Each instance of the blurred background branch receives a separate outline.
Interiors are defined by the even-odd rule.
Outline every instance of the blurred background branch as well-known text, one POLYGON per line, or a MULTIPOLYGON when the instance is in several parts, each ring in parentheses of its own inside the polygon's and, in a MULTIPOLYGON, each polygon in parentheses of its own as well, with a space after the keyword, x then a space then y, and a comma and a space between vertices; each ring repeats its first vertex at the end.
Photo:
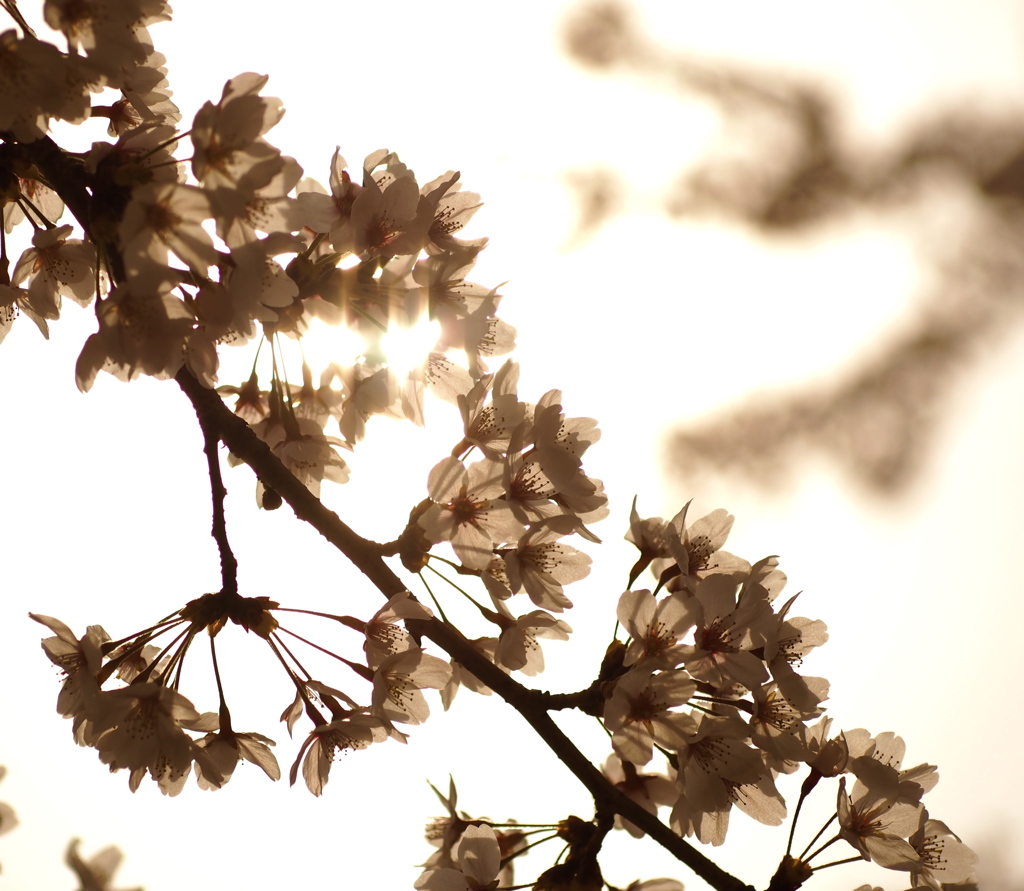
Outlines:
MULTIPOLYGON (((913 485, 937 445, 951 400, 962 380, 1020 326, 1024 277, 1020 246, 1024 230, 1024 127, 1009 109, 1002 115, 973 108, 943 108, 892 136, 886 146, 868 146, 850 130, 840 103, 826 88, 808 79, 746 68, 739 64, 699 60, 668 48, 645 33, 636 13, 626 4, 612 1, 580 4, 566 20, 563 42, 570 56, 583 66, 675 92, 682 103, 704 102, 716 110, 721 125, 710 155, 683 169, 664 189, 659 211, 678 220, 710 219, 726 225, 742 225, 765 240, 804 240, 850 216, 910 220, 910 236, 927 273, 927 285, 915 297, 913 313, 879 334, 874 348, 840 365, 830 377, 753 395, 720 412, 681 425, 670 435, 669 472, 691 487, 708 475, 738 477, 768 489, 783 490, 808 456, 817 452, 838 464, 859 487, 884 498, 899 497, 913 485), (937 234, 933 224, 939 216, 948 227, 937 234)), ((623 175, 604 169, 575 171, 567 181, 579 200, 579 224, 568 246, 579 246, 623 210, 623 175)))

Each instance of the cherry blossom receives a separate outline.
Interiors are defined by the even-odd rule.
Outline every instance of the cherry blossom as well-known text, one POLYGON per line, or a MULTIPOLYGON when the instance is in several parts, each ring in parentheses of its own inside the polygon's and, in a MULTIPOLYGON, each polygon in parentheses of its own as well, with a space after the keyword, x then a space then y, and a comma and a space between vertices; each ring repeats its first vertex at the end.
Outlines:
POLYGON ((65 56, 53 46, 30 35, 18 36, 15 29, 0 32, 0 130, 10 130, 18 141, 29 142, 46 137, 49 119, 55 117, 73 123, 82 123, 89 115, 90 101, 89 92, 96 79, 96 74, 74 57, 65 56))
POLYGON ((571 630, 569 625, 543 610, 535 610, 518 618, 513 618, 500 600, 497 605, 503 631, 499 636, 495 657, 496 663, 510 670, 517 670, 531 677, 543 671, 544 659, 538 638, 562 640, 568 640, 571 630))
POLYGON ((131 771, 130 788, 136 790, 147 771, 158 784, 162 792, 173 796, 180 792, 194 761, 201 762, 203 774, 209 782, 219 786, 224 780, 203 749, 183 730, 183 723, 194 721, 200 717, 191 702, 180 693, 155 683, 134 683, 123 689, 101 692, 90 720, 94 725, 95 740, 90 743, 98 750, 100 758, 113 771, 124 769, 131 771))
POLYGON ((345 396, 339 420, 339 428, 346 442, 353 445, 365 437, 367 421, 374 415, 386 412, 400 397, 398 383, 392 370, 387 367, 372 368, 363 362, 348 366, 335 366, 336 379, 342 383, 345 396))
POLYGON ((139 285, 153 287, 165 279, 169 250, 198 276, 205 277, 210 267, 217 262, 218 253, 202 224, 213 215, 208 194, 200 188, 174 182, 156 182, 136 188, 124 213, 119 230, 121 247, 128 273, 136 279, 139 285))
POLYGON ((926 887, 939 891, 965 881, 974 879, 974 868, 978 861, 977 855, 966 845, 941 821, 930 819, 927 810, 922 809, 919 828, 909 839, 909 843, 919 856, 919 865, 911 873, 911 883, 913 887, 926 887))
POLYGON ((410 318, 420 318, 424 315, 440 324, 439 349, 465 349, 470 354, 471 371, 478 366, 473 356, 487 351, 481 341, 489 336, 492 340, 491 354, 500 355, 508 352, 514 342, 515 330, 505 323, 492 326, 489 320, 496 318, 500 297, 496 290, 467 281, 466 277, 474 265, 477 250, 461 248, 417 261, 411 272, 414 286, 405 295, 406 310, 410 318))
POLYGON ((919 827, 922 809, 919 804, 898 800, 898 775, 895 769, 877 762, 879 769, 873 773, 871 786, 858 779, 851 793, 846 792, 846 777, 841 777, 837 801, 837 811, 840 828, 839 834, 857 850, 864 859, 874 861, 883 867, 907 871, 919 869, 920 856, 907 840, 919 827))
POLYGON ((55 223, 62 217, 65 206, 59 195, 43 183, 33 179, 24 178, 19 176, 17 180, 17 195, 5 194, 3 198, 3 209, 4 231, 10 235, 16 225, 26 219, 25 212, 27 202, 38 211, 45 220, 55 223))
POLYGON ((374 673, 372 707, 373 713, 391 722, 418 724, 426 720, 429 714, 429 708, 422 692, 423 688, 439 689, 444 687, 451 678, 452 668, 447 662, 424 653, 419 647, 412 647, 387 657, 380 662, 374 673))
POLYGON ((524 456, 524 437, 531 428, 531 422, 525 419, 513 431, 503 463, 503 487, 506 493, 506 498, 515 516, 525 525, 550 517, 568 515, 570 511, 553 501, 558 492, 533 455, 524 456))
POLYGON ((432 617, 431 611, 412 597, 410 591, 402 591, 390 598, 385 606, 378 610, 364 626, 365 639, 363 646, 369 666, 375 670, 388 658, 396 654, 412 649, 415 645, 413 638, 407 631, 397 624, 398 620, 411 619, 425 620, 432 617))
POLYGON ((807 748, 807 762, 816 774, 827 777, 834 777, 846 771, 849 763, 849 748, 844 734, 829 738, 832 720, 829 716, 823 716, 817 723, 807 728, 805 735, 805 741, 807 748))
POLYGON ((507 502, 502 500, 501 467, 495 462, 486 460, 477 462, 466 468, 457 458, 449 457, 436 464, 428 477, 428 490, 433 504, 418 521, 432 542, 450 541, 456 554, 466 567, 485 569, 492 559, 494 547, 510 541, 517 541, 524 532, 522 525, 515 519, 507 502))
MULTIPOLYGON (((419 188, 415 178, 409 174, 393 177, 382 187, 367 171, 364 177, 363 187, 352 203, 351 214, 332 240, 333 247, 340 253, 352 252, 363 258, 386 258, 398 253, 418 253, 420 244, 402 243, 402 235, 414 225, 419 196, 419 188)), ((389 154, 386 158, 398 159, 389 154)))
POLYGON ((196 744, 205 751, 209 762, 215 767, 214 781, 203 776, 201 763, 197 761, 194 766, 198 784, 202 789, 211 790, 221 788, 232 776, 235 769, 242 760, 258 765, 271 780, 280 780, 281 773, 277 760, 269 746, 275 745, 274 741, 261 734, 253 732, 238 733, 232 730, 221 729, 196 740, 196 744))
POLYGON ((67 239, 73 228, 70 224, 54 228, 37 230, 32 239, 33 247, 25 251, 14 268, 11 283, 16 286, 28 281, 27 303, 41 318, 56 319, 59 314, 61 296, 67 296, 84 307, 91 303, 95 293, 96 260, 95 247, 78 239, 67 239))
POLYGON ((302 175, 302 169, 294 158, 282 157, 283 166, 266 185, 254 189, 250 192, 223 187, 210 190, 209 197, 213 215, 217 222, 217 233, 230 249, 258 239, 257 233, 295 232, 302 228, 301 211, 295 198, 289 197, 302 175))
POLYGON ((575 529, 575 519, 567 517, 556 517, 537 523, 520 538, 515 549, 502 551, 510 589, 514 594, 523 588, 537 606, 557 613, 573 605, 564 594, 562 585, 585 578, 590 572, 591 557, 560 541, 565 534, 575 529))
POLYGON ((44 337, 48 339, 49 335, 49 329, 46 319, 35 311, 31 303, 28 291, 22 288, 13 287, 0 283, 0 344, 11 329, 14 321, 22 313, 32 320, 44 337))
POLYGON ((677 648, 677 644, 685 633, 694 626, 698 613, 692 598, 686 598, 672 592, 658 601, 647 589, 622 593, 617 608, 617 617, 632 638, 627 648, 624 663, 628 665, 647 663, 647 667, 673 668, 683 660, 683 652, 677 648))
POLYGON ((76 364, 76 382, 83 392, 91 389, 97 373, 101 369, 124 381, 132 380, 142 372, 158 378, 172 377, 183 364, 184 343, 193 326, 193 315, 181 300, 167 292, 136 292, 128 284, 117 286, 108 297, 100 301, 97 310, 99 331, 88 338, 76 364))
POLYGON ((803 712, 783 696, 776 683, 769 683, 752 691, 754 703, 753 713, 750 718, 750 741, 765 753, 766 760, 774 769, 788 773, 796 769, 799 763, 808 760, 805 722, 820 715, 821 710, 816 708, 808 712, 803 712))
POLYGON ((268 185, 283 167, 285 163, 278 150, 261 137, 279 122, 284 112, 283 103, 278 99, 257 95, 270 78, 249 72, 239 75, 226 83, 220 101, 215 105, 207 101, 195 116, 191 132, 193 147, 192 169, 196 178, 208 189, 233 188, 243 193, 251 193, 268 185))
POLYGON ((702 579, 695 585, 694 600, 696 619, 693 645, 681 644, 682 662, 694 677, 717 686, 738 682, 751 689, 757 687, 767 679, 768 673, 762 660, 753 651, 764 646, 768 639, 772 614, 770 605, 764 597, 737 598, 737 576, 715 574, 702 579))
POLYGON ((417 211, 417 220, 420 226, 426 225, 426 235, 424 248, 427 253, 433 255, 441 253, 482 249, 487 243, 486 237, 467 241, 456 238, 456 233, 460 232, 482 205, 480 195, 462 191, 458 172, 450 171, 423 186, 417 211))
POLYGON ((314 232, 327 234, 331 242, 339 238, 341 230, 350 219, 354 201, 363 188, 361 184, 353 181, 347 169, 347 163, 340 153, 340 148, 336 148, 331 161, 330 185, 332 194, 327 194, 321 185, 312 179, 305 179, 297 184, 297 202, 301 219, 304 226, 314 232))
MULTIPOLYGON (((151 125, 177 124, 181 119, 181 111, 170 98, 172 94, 167 79, 166 57, 161 53, 149 51, 144 62, 122 72, 121 92, 124 98, 113 104, 108 134, 113 136, 128 133, 144 124, 151 125)), ((98 110, 94 106, 92 115, 97 116, 98 110)))
POLYGON ((771 775, 759 752, 746 744, 748 732, 745 724, 736 717, 697 715, 697 729, 678 751, 677 785, 681 794, 672 811, 670 824, 683 835, 692 835, 705 844, 720 845, 725 841, 731 807, 736 804, 760 822, 773 826, 781 823, 785 815, 785 808, 771 775))
POLYGON ((604 724, 612 734, 613 748, 620 758, 638 765, 645 765, 651 760, 654 745, 673 751, 685 745, 696 729, 695 720, 689 712, 675 710, 688 704, 697 687, 696 682, 684 671, 673 670, 654 673, 650 668, 637 667, 617 680, 611 696, 606 702, 604 710, 604 724))
POLYGON ((303 777, 308 789, 316 796, 321 795, 328 780, 332 763, 346 751, 362 749, 375 742, 380 742, 387 738, 388 732, 381 718, 358 712, 350 712, 332 721, 315 727, 304 742, 290 772, 290 783, 294 785, 301 761, 303 777))
POLYGON ((498 460, 507 449, 513 432, 523 419, 527 408, 519 401, 516 391, 519 374, 518 364, 509 361, 504 363, 497 373, 483 377, 465 397, 459 396, 458 403, 464 422, 465 440, 452 454, 460 453, 471 446, 477 446, 486 456, 498 460), (490 395, 490 402, 485 401, 490 395))
POLYGON ((145 62, 153 43, 145 26, 170 19, 170 8, 164 0, 92 0, 88 3, 81 3, 74 0, 45 0, 44 12, 48 26, 65 34, 70 48, 83 51, 89 62, 101 72, 107 84, 116 87, 122 87, 123 72, 145 62))
POLYGON ((669 552, 678 567, 679 575, 672 583, 677 586, 692 589, 698 580, 712 571, 723 573, 746 570, 750 567, 745 561, 727 552, 720 551, 733 524, 734 518, 723 509, 719 509, 697 520, 687 527, 686 519, 690 501, 682 509, 666 526, 665 533, 669 552))
MULTIPOLYGON (((302 482, 314 495, 319 496, 321 483, 324 479, 343 484, 348 480, 349 472, 347 464, 336 451, 336 447, 342 447, 346 444, 338 438, 325 436, 321 426, 314 421, 306 418, 297 418, 284 413, 277 418, 271 416, 253 428, 298 480, 302 482)), ((258 502, 263 489, 262 480, 258 485, 258 502)))
POLYGON ((52 617, 31 613, 29 617, 55 632, 57 636, 44 639, 41 646, 52 662, 60 668, 64 678, 57 700, 57 712, 63 716, 74 719, 73 730, 76 740, 83 745, 85 737, 95 735, 84 726, 96 709, 100 688, 97 678, 102 662, 102 645, 111 639, 100 625, 89 626, 84 636, 79 640, 67 625, 52 617))
POLYGON ((807 712, 813 711, 827 697, 829 685, 826 679, 799 675, 795 669, 812 649, 825 643, 828 639, 825 623, 819 620, 812 620, 802 617, 789 618, 788 613, 795 600, 795 595, 777 612, 778 626, 774 634, 770 635, 765 648, 764 659, 781 692, 794 706, 807 712))
POLYGON ((454 850, 454 858, 458 868, 445 868, 426 871, 416 882, 414 887, 428 891, 487 891, 497 886, 495 880, 499 872, 501 853, 494 831, 489 825, 470 825, 465 828, 454 850))
POLYGON ((667 522, 659 517, 641 519, 636 509, 637 499, 635 495, 631 507, 629 530, 624 537, 638 548, 640 555, 629 576, 628 587, 632 586, 643 571, 656 559, 668 560, 669 556, 667 522))
MULTIPOLYGON (((613 754, 608 756, 602 768, 602 772, 609 781, 652 814, 657 814, 658 807, 674 804, 678 797, 678 793, 673 782, 664 775, 640 773, 632 762, 621 760, 613 754)), ((624 829, 635 838, 641 837, 646 833, 627 820, 616 814, 615 827, 624 829)))

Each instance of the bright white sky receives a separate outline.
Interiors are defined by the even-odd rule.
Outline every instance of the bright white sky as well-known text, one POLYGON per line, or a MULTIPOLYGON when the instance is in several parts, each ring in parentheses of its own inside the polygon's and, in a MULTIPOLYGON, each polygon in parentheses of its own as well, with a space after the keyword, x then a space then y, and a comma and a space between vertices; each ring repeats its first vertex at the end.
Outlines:
MULTIPOLYGON (((806 668, 832 680, 831 713, 840 726, 897 731, 908 741, 907 763, 937 762, 943 779, 929 798, 932 812, 979 849, 1006 857, 1002 872, 1024 883, 1024 860, 1012 840, 1024 838, 1019 711, 1007 698, 1024 665, 1014 636, 1022 616, 1018 559, 1024 430, 1016 414, 1024 384, 1021 335, 999 348, 961 387, 930 475, 911 500, 888 513, 852 494, 829 468, 813 465, 786 500, 722 486, 713 493, 682 491, 661 473, 659 434, 680 417, 697 416, 752 389, 828 373, 906 311, 920 274, 895 226, 851 223, 808 245, 764 246, 738 230, 670 224, 651 210, 660 188, 714 136, 713 118, 627 79, 594 78, 561 56, 557 32, 570 3, 397 2, 338 11, 334 2, 221 4, 178 0, 175 21, 153 29, 186 121, 234 75, 249 69, 272 75, 266 93, 283 98, 288 114, 269 138, 323 182, 336 144, 354 167, 376 147, 397 150, 424 182, 451 168, 487 202, 471 232, 492 237, 474 278, 491 286, 507 280, 502 315, 518 327, 524 399, 561 387, 568 413, 598 418, 605 437, 587 456, 588 471, 604 480, 612 500, 591 578, 570 588, 575 643, 546 645, 549 690, 575 689, 589 682, 611 630, 613 609, 633 555, 621 539, 634 493, 644 513, 670 516, 691 496, 700 514, 723 505, 738 516, 730 549, 752 560, 778 553, 805 615, 827 620, 832 640, 806 668), (634 189, 626 214, 580 250, 562 251, 574 218, 565 172, 592 163, 622 169, 634 189)), ((99 381, 87 397, 75 390, 72 368, 91 319, 71 305, 47 344, 21 322, 0 348, 0 372, 7 381, 4 492, 5 676, 0 706, 7 719, 0 757, 10 770, 0 789, 23 823, 0 843, 0 859, 10 888, 72 887, 60 858, 69 837, 81 836, 85 854, 116 842, 127 856, 116 887, 178 888, 409 887, 428 849, 421 826, 440 810, 424 780, 443 786, 454 771, 462 807, 476 814, 538 822, 592 813, 585 793, 498 703, 462 692, 450 714, 436 713, 406 747, 379 745, 337 764, 322 800, 244 769, 216 795, 193 787, 169 800, 148 782, 133 796, 124 775, 109 776, 91 750, 77 749, 53 708, 57 686, 26 610, 56 615, 77 630, 99 622, 116 638, 147 625, 218 584, 201 441, 187 402, 172 383, 99 381)), ((868 0, 842 9, 805 0, 660 3, 641 3, 652 32, 683 49, 778 66, 832 83, 850 103, 852 128, 880 140, 942 99, 1020 109, 1023 78, 1020 4, 868 0)), ((366 614, 379 604, 333 551, 286 513, 257 514, 248 470, 229 473, 229 522, 245 592, 366 614)), ((390 539, 425 492, 426 471, 456 439, 455 419, 438 411, 436 429, 422 434, 381 422, 355 462, 355 481, 344 487, 325 486, 325 500, 364 535, 390 539)), ((248 639, 229 668, 261 690, 237 725, 274 735, 285 771, 297 748, 275 724, 290 696, 248 639)), ((785 845, 784 834, 736 815, 720 863, 763 888, 785 845)), ((669 874, 702 888, 654 846, 613 840, 605 867, 611 883, 669 874)), ((869 868, 837 870, 807 887, 844 891, 864 881, 901 891, 900 876, 869 868)), ((570 716, 563 721, 595 754, 603 749, 592 724, 570 716)))

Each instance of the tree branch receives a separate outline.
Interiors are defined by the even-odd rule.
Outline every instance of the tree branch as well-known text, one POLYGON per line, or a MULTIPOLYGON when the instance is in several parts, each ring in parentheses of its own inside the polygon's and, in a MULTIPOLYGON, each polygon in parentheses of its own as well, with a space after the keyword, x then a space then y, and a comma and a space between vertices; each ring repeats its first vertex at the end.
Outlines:
MULTIPOLYGON (((436 619, 406 620, 411 632, 428 637, 518 711, 540 737, 593 796, 598 810, 611 810, 636 825, 718 891, 753 891, 752 887, 731 876, 608 781, 552 720, 536 691, 522 686, 487 659, 455 628, 436 619)), ((234 454, 251 467, 263 483, 277 491, 300 519, 310 524, 339 550, 388 598, 408 588, 381 558, 379 545, 359 536, 296 479, 245 421, 233 414, 215 391, 206 388, 184 367, 174 378, 193 404, 204 430, 213 430, 234 454)))
POLYGON ((197 411, 197 416, 204 435, 204 449, 207 459, 211 487, 213 511, 212 534, 217 544, 221 562, 222 591, 226 594, 237 594, 237 561, 228 542, 224 509, 224 502, 227 492, 223 483, 219 459, 220 438, 212 425, 207 414, 197 411))
MULTIPOLYGON (((644 831, 718 891, 754 891, 723 870, 609 782, 557 726, 547 712, 547 705, 557 708, 567 704, 522 686, 490 662, 456 629, 436 619, 408 622, 410 629, 431 639, 517 710, 592 795, 599 811, 614 811, 644 831)), ((388 598, 407 588, 381 557, 382 547, 358 535, 296 479, 246 423, 230 411, 215 391, 205 388, 184 366, 174 378, 193 404, 206 439, 215 436, 287 502, 300 520, 306 521, 342 553, 388 598)), ((60 195, 92 241, 96 241, 89 184, 94 182, 82 164, 58 148, 48 137, 26 145, 8 141, 0 146, 0 166, 22 175, 31 174, 40 177, 60 195)), ((119 256, 112 256, 114 279, 121 279, 119 256)), ((108 201, 114 205, 121 196, 110 195, 108 201)), ((217 495, 214 491, 215 518, 217 495)))

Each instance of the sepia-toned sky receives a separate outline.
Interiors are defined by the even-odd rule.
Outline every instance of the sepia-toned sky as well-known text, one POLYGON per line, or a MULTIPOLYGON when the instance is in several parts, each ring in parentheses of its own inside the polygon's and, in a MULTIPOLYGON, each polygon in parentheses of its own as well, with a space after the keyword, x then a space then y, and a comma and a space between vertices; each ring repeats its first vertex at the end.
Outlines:
MULTIPOLYGON (((452 168, 485 203, 467 234, 491 237, 473 278, 504 293, 500 315, 518 328, 522 399, 559 387, 568 415, 596 417, 604 436, 586 455, 587 472, 605 481, 611 505, 589 578, 568 588, 573 641, 545 643, 545 690, 578 690, 594 678, 634 553, 622 540, 634 494, 642 514, 669 517, 692 497, 692 517, 722 506, 737 515, 729 549, 751 560, 777 553, 801 614, 827 621, 831 641, 804 668, 832 681, 829 711, 839 727, 898 732, 908 742, 905 764, 938 763, 942 781, 927 798, 931 812, 989 859, 985 889, 1024 889, 1022 730, 1016 687, 1022 677, 1020 540, 1024 516, 1024 324, 986 347, 953 389, 918 478, 898 499, 864 493, 830 459, 812 451, 775 491, 716 477, 703 488, 669 470, 669 432, 746 396, 831 378, 909 319, 936 272, 925 258, 955 254, 972 211, 955 196, 897 213, 854 212, 806 234, 768 239, 732 220, 668 218, 662 197, 682 169, 713 151, 723 125, 713 106, 629 70, 591 71, 567 58, 562 35, 576 2, 393 2, 389 4, 176 2, 173 22, 152 28, 185 122, 233 76, 249 70, 271 75, 264 93, 282 98, 288 113, 267 137, 323 183, 336 145, 354 169, 375 148, 396 150, 424 183, 452 168), (598 170, 620 183, 618 213, 579 238, 579 173, 598 170)), ((585 792, 501 703, 463 690, 447 715, 432 698, 433 716, 403 747, 388 742, 337 762, 322 799, 244 768, 216 795, 190 786, 170 800, 148 782, 133 796, 123 774, 109 775, 92 750, 78 748, 54 709, 57 681, 27 610, 57 616, 77 631, 101 623, 115 639, 143 628, 218 584, 201 439, 188 403, 172 382, 100 380, 87 396, 74 388, 74 360, 91 327, 90 313, 70 305, 46 344, 30 326, 18 324, 0 347, 5 392, 3 474, 4 627, 0 798, 16 809, 22 825, 0 841, 3 876, 9 888, 73 888, 60 857, 69 838, 80 836, 84 855, 115 842, 127 856, 114 886, 171 889, 410 888, 429 852, 422 825, 441 811, 426 780, 443 789, 454 774, 461 807, 474 814, 537 823, 593 812, 585 792)), ((705 2, 636 2, 639 27, 667 49, 811 81, 836 95, 850 144, 880 150, 937 109, 985 110, 1010 120, 1024 110, 1024 10, 1012 0, 826 4, 806 0, 705 2)), ((229 529, 246 593, 366 616, 381 604, 339 556, 286 512, 256 512, 252 473, 239 467, 227 473, 229 529)), ((353 459, 353 482, 324 486, 324 501, 367 538, 392 539, 426 491, 426 473, 458 439, 459 419, 437 406, 425 432, 381 420, 353 459)), ((223 671, 237 685, 246 727, 274 737, 285 773, 298 748, 276 721, 291 697, 260 651, 236 634, 223 671)), ((764 828, 736 812, 727 844, 710 856, 753 886, 764 888, 785 847, 785 829, 764 828)), ((601 864, 612 885, 664 875, 704 887, 653 844, 614 837, 601 864)), ((805 887, 846 891, 863 883, 903 891, 901 875, 862 865, 828 870, 805 887)), ((607 742, 591 720, 568 714, 557 719, 597 759, 607 742)), ((820 791, 797 833, 808 841, 835 791, 820 791)), ((518 874, 524 882, 555 859, 550 844, 518 874)), ((234 361, 240 375, 252 360, 248 351, 234 361)))

